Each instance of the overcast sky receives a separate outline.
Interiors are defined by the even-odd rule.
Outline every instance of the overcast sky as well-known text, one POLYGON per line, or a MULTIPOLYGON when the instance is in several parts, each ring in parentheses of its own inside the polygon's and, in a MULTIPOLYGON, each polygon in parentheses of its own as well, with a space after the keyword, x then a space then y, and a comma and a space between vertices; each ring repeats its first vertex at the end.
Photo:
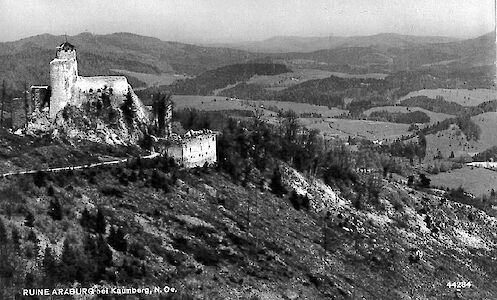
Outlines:
POLYGON ((174 40, 188 42, 225 42, 247 40, 261 40, 272 36, 291 35, 297 36, 358 35, 369 35, 386 32, 419 35, 436 35, 460 37, 474 37, 494 30, 495 22, 495 0, 281 0, 25 0, 0 0, 0 41, 9 41, 44 33, 59 35, 66 33, 72 35, 87 31, 98 34, 118 32, 129 32, 157 37, 164 40, 174 40))

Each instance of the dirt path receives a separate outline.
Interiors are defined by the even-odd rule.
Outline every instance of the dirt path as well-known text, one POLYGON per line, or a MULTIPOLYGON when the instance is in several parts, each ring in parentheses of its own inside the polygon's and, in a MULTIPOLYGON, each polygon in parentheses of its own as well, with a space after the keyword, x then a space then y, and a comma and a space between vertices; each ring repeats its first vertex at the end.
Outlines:
MULTIPOLYGON (((87 164, 75 166, 62 167, 54 168, 48 168, 32 170, 28 170, 15 172, 4 173, 0 175, 0 176, 4 178, 10 176, 28 174, 34 174, 40 171, 43 172, 57 172, 69 170, 77 170, 86 169, 103 166, 108 165, 112 165, 119 164, 127 162, 132 159, 137 159, 134 157, 132 158, 122 159, 97 163, 87 164)), ((151 159, 160 156, 159 152, 148 155, 139 157, 141 159, 151 159)))

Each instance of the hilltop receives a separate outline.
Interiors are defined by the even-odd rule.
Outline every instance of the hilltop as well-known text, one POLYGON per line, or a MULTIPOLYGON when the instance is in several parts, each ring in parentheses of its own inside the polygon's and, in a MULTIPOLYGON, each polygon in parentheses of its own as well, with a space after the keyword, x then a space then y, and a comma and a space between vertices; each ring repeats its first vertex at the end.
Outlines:
MULTIPOLYGON (((105 35, 96 35, 89 33, 82 33, 78 35, 66 37, 76 46, 81 63, 79 67, 81 76, 114 74, 113 69, 149 74, 173 73, 195 75, 207 70, 226 65, 247 61, 258 56, 244 51, 223 48, 204 47, 174 42, 162 41, 156 38, 137 35, 129 33, 117 33, 105 35)), ((0 70, 4 71, 0 75, 0 80, 6 79, 8 83, 17 89, 21 88, 24 80, 29 84, 35 82, 40 84, 48 82, 48 67, 45 62, 52 60, 54 46, 64 41, 65 37, 44 34, 11 42, 0 43, 0 70)))
POLYGON ((255 52, 274 53, 297 52, 311 52, 324 49, 355 47, 364 47, 375 46, 401 48, 411 47, 416 45, 440 43, 457 41, 458 39, 449 37, 433 36, 414 36, 389 33, 382 33, 369 36, 353 36, 349 37, 341 36, 311 37, 287 36, 277 36, 260 41, 233 43, 235 44, 213 44, 216 46, 226 47, 255 52))
MULTIPOLYGON (((339 42, 329 45, 318 38, 316 42, 311 38, 302 38, 302 45, 307 45, 313 49, 303 49, 299 46, 269 53, 245 51, 224 46, 208 47, 161 40, 156 38, 127 33, 118 33, 103 35, 96 35, 89 33, 82 33, 68 38, 77 48, 81 59, 80 72, 83 76, 94 75, 125 74, 135 87, 144 87, 154 82, 175 81, 175 77, 196 76, 204 72, 228 65, 251 62, 259 62, 284 63, 292 69, 304 68, 351 74, 384 73, 393 73, 399 71, 425 69, 452 72, 493 65, 495 50, 494 34, 490 33, 477 38, 465 40, 457 40, 441 37, 421 37, 390 34, 380 34, 372 36, 336 38, 339 42), (168 74, 166 80, 163 74, 168 74)), ((63 41, 66 37, 44 34, 10 42, 0 43, 0 80, 5 79, 12 90, 21 90, 24 82, 42 84, 48 82, 48 69, 45 63, 53 57, 53 47, 63 41)))

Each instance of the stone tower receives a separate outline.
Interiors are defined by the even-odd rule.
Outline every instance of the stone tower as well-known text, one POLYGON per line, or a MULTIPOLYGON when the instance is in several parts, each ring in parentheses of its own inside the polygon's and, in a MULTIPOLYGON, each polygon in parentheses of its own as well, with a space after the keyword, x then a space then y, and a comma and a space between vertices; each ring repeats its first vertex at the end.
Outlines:
POLYGON ((56 56, 50 63, 50 83, 52 91, 50 101, 50 116, 51 118, 55 117, 58 112, 65 107, 68 102, 70 102, 77 89, 76 82, 78 78, 78 71, 76 57, 76 51, 74 46, 66 41, 64 43, 57 47, 56 56))

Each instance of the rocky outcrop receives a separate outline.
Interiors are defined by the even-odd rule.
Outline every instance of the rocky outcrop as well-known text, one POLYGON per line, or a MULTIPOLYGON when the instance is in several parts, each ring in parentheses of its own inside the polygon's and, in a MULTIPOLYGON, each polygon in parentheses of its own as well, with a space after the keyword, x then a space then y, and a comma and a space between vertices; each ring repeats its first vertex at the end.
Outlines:
POLYGON ((334 207, 345 205, 345 201, 337 195, 338 192, 334 190, 323 182, 321 179, 312 177, 306 177, 286 164, 281 164, 280 169, 282 176, 282 181, 288 191, 295 191, 298 195, 305 196, 310 199, 310 205, 313 210, 317 212, 322 212, 334 207))
POLYGON ((84 103, 79 106, 67 105, 52 119, 46 114, 33 115, 27 127, 26 132, 31 135, 49 134, 54 138, 68 140, 86 140, 113 145, 136 145, 147 133, 150 113, 130 87, 129 99, 119 106, 111 105, 106 106, 99 103, 98 99, 84 103))

